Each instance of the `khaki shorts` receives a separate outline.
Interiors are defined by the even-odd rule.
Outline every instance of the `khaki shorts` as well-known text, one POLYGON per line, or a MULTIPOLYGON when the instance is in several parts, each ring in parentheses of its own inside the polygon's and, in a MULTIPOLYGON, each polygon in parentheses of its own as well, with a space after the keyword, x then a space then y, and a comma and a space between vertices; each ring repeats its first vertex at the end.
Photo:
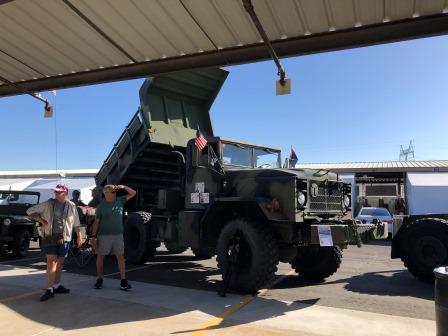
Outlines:
POLYGON ((123 234, 117 235, 99 235, 97 239, 97 255, 107 255, 111 254, 116 255, 124 255, 124 243, 123 234))

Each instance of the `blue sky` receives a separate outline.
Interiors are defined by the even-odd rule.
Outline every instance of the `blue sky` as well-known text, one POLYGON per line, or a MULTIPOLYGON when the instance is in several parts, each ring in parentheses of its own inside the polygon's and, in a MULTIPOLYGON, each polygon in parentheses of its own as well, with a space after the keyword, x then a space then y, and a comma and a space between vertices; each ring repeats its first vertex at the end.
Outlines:
MULTIPOLYGON (((230 74, 211 110, 215 134, 283 148, 283 156, 288 155, 289 147, 293 145, 301 162, 329 162, 397 160, 401 144, 406 145, 413 139, 416 159, 448 159, 447 127, 448 123, 447 103, 448 89, 448 36, 285 59, 282 60, 288 76, 292 79, 292 95, 275 96, 276 69, 273 62, 263 62, 229 67, 230 74)), ((143 80, 133 80, 57 91, 56 101, 49 93, 42 93, 52 100, 55 108, 58 137, 58 154, 59 168, 99 168, 138 106, 138 90, 143 80)), ((0 150, 0 170, 55 169, 55 119, 43 119, 43 104, 27 96, 0 98, 1 133, 0 150)))

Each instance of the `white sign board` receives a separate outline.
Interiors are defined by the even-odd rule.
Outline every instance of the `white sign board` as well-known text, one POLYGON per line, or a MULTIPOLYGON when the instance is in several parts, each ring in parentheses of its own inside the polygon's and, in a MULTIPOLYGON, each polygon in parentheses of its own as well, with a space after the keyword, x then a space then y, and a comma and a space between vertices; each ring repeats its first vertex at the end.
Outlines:
POLYGON ((190 202, 192 204, 199 204, 200 202, 200 193, 191 193, 191 197, 190 202))
POLYGON ((317 227, 318 233, 320 246, 333 246, 333 241, 332 237, 331 226, 327 225, 320 225, 317 227))
POLYGON ((198 193, 204 193, 205 187, 205 183, 203 182, 196 182, 195 185, 195 192, 198 193))

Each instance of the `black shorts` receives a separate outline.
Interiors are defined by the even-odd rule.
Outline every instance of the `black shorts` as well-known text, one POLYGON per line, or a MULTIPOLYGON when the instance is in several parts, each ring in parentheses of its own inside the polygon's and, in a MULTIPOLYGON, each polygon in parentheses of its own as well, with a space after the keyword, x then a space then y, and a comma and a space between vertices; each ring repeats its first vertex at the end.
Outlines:
POLYGON ((67 257, 68 252, 70 244, 70 242, 66 241, 68 242, 65 242, 61 245, 52 245, 44 246, 44 251, 46 255, 55 255, 58 257, 67 257))

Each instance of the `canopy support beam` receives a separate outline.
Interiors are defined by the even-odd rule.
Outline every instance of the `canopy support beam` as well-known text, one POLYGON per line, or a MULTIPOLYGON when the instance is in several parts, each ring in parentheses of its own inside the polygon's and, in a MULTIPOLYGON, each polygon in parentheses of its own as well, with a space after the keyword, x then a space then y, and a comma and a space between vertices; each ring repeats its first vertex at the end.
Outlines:
MULTIPOLYGON (((241 47, 229 48, 188 55, 101 69, 20 82, 21 87, 29 91, 33 92, 59 88, 64 88, 151 76, 165 73, 209 67, 225 66, 267 60, 270 56, 264 44, 255 44, 241 47)), ((271 42, 279 56, 286 57, 312 54, 400 41, 448 34, 448 14, 440 14, 438 15, 421 17, 348 29, 281 40, 271 42)), ((23 94, 23 91, 7 84, 0 86, 0 96, 23 94)))

